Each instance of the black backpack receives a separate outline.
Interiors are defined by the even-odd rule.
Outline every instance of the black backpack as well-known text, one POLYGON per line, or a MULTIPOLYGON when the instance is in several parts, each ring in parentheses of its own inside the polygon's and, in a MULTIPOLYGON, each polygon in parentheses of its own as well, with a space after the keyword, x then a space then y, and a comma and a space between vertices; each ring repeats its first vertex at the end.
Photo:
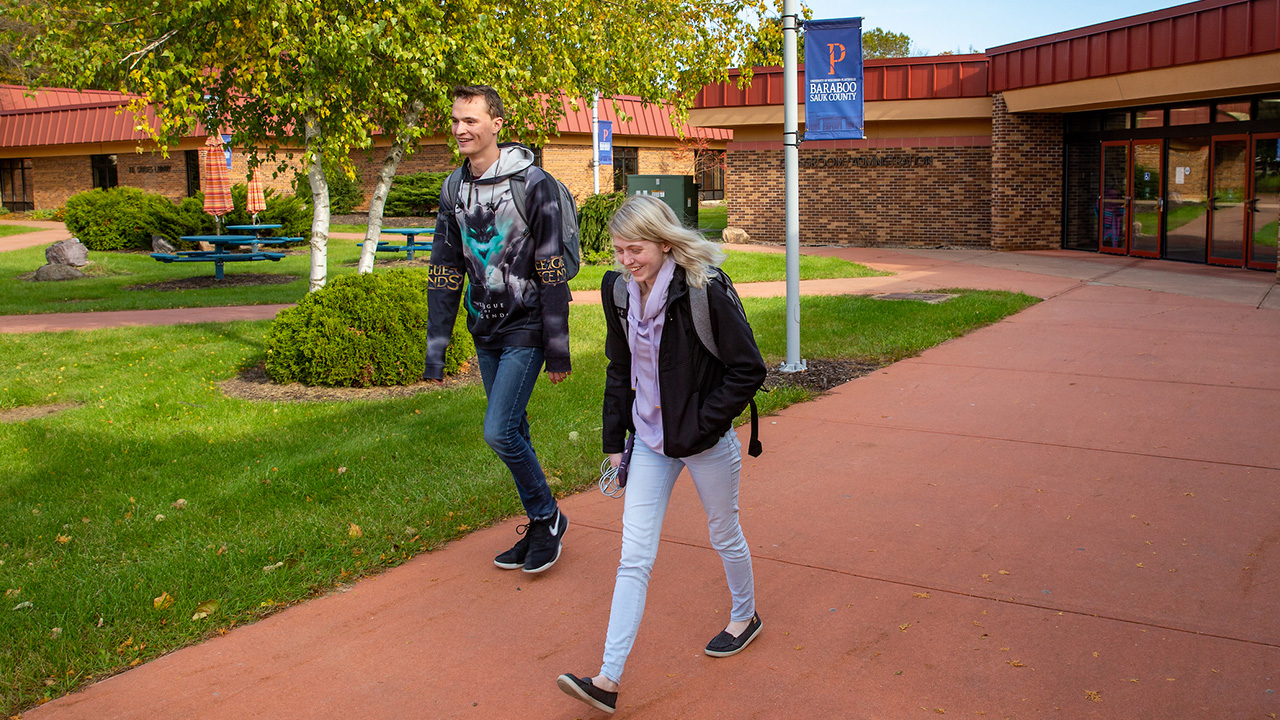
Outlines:
MULTIPOLYGON (((511 186, 513 202, 519 215, 528 228, 529 220, 526 209, 527 186, 549 177, 556 185, 558 190, 561 220, 561 255, 565 265, 566 281, 575 277, 581 265, 580 234, 575 199, 567 187, 544 170, 536 166, 531 166, 507 179, 511 186)), ((462 182, 463 167, 459 167, 450 174, 442 185, 439 204, 441 208, 454 208, 457 204, 462 182)))

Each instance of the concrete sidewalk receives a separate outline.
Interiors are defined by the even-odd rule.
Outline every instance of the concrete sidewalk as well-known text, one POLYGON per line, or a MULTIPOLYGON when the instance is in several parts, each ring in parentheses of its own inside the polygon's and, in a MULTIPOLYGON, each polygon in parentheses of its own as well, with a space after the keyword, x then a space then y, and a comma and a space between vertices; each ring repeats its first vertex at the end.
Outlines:
MULTIPOLYGON (((1270 309, 1272 276, 1240 272, 1178 289, 1182 270, 1059 253, 1000 255, 851 249, 822 251, 900 272, 886 288, 1004 287, 1049 298, 1021 314, 839 387, 834 393, 763 419, 764 456, 744 459, 741 505, 745 532, 754 552, 762 636, 740 657, 712 660, 700 649, 725 623, 729 598, 692 484, 680 481, 671 506, 644 620, 621 690, 619 716, 654 718, 904 718, 937 716, 1104 718, 1265 718, 1280 712, 1280 458, 1274 428, 1280 405, 1280 315, 1270 309), (1155 280, 1168 291, 1129 286, 1155 280), (1196 297, 1193 286, 1224 297, 1196 297)), ((517 519, 486 529, 338 594, 312 601, 209 642, 179 651, 24 714, 24 718, 429 718, 603 717, 557 691, 555 675, 597 671, 618 555, 621 503, 590 491, 562 501, 571 524, 559 565, 540 577, 495 570, 491 556, 511 543, 517 519)))

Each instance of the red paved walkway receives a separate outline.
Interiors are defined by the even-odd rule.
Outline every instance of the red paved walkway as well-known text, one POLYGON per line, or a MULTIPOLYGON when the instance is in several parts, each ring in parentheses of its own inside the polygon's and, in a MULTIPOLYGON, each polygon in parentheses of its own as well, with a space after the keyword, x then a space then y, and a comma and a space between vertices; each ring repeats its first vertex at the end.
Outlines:
MULTIPOLYGON (((1233 295, 1232 301, 1100 283, 1179 282, 1145 276, 1186 272, 1056 254, 976 255, 829 250, 911 276, 919 287, 998 286, 1031 291, 1050 299, 1014 317, 844 385, 828 396, 764 419, 765 455, 743 462, 743 524, 753 548, 764 633, 743 656, 716 660, 700 649, 724 623, 728 597, 689 482, 677 485, 644 621, 624 682, 619 716, 654 718, 911 718, 915 717, 1264 718, 1280 712, 1280 456, 1275 431, 1280 402, 1280 313, 1265 308, 1271 283, 1203 268, 1206 292, 1233 295)), ((600 718, 555 689, 556 674, 597 669, 618 553, 620 503, 589 491, 563 501, 573 523, 558 567, 537 578, 495 570, 490 557, 510 542, 516 521, 482 531, 371 580, 150 663, 27 713, 25 718, 600 718)))

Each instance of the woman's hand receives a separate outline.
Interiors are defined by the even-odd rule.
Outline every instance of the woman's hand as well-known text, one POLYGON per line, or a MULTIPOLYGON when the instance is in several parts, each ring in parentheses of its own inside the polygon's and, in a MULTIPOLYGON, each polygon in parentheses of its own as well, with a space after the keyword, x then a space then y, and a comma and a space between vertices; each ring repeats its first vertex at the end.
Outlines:
POLYGON ((608 457, 611 467, 616 468, 620 466, 622 455, 621 453, 610 453, 608 457))

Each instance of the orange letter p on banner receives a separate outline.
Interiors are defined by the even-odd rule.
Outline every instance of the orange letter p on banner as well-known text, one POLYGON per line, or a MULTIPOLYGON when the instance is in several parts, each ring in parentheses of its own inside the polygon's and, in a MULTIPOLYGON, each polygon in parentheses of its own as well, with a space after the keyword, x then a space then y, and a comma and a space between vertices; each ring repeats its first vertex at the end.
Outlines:
POLYGON ((834 74, 835 70, 835 63, 844 60, 846 54, 844 45, 837 43, 827 44, 829 52, 830 64, 829 75, 834 74), (839 57, 836 57, 836 52, 835 48, 839 48, 839 57))

